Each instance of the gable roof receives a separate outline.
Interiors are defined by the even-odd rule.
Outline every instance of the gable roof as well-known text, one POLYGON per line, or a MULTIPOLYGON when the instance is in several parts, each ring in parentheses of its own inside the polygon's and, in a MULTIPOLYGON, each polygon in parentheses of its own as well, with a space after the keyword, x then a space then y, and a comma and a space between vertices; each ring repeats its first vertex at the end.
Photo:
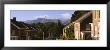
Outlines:
POLYGON ((27 27, 23 25, 23 22, 13 21, 15 20, 11 19, 11 24, 12 24, 18 28, 27 28, 27 27))
POLYGON ((92 11, 88 12, 81 17, 74 22, 80 22, 87 18, 88 17, 92 14, 92 11))
POLYGON ((85 14, 75 21, 64 27, 64 29, 67 28, 72 25, 76 22, 80 22, 87 18, 88 16, 89 18, 89 15, 93 12, 91 11, 90 11, 86 13, 85 14))
POLYGON ((23 22, 15 21, 12 19, 11 20, 11 26, 13 26, 17 28, 17 29, 21 29, 32 30, 36 30, 39 29, 31 25, 27 24, 23 22))

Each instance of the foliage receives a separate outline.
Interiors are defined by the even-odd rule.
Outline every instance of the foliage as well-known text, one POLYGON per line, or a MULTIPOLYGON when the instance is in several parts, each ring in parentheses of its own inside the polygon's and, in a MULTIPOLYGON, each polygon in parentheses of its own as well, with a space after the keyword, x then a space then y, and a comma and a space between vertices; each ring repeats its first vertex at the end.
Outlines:
POLYGON ((62 33, 63 35, 63 29, 64 25, 62 24, 60 20, 58 20, 58 23, 51 22, 39 23, 33 23, 32 25, 38 28, 39 29, 37 33, 36 32, 37 36, 38 37, 42 38, 44 36, 45 38, 46 40, 46 38, 55 39, 61 35, 62 33), (43 31, 44 33, 44 34, 43 36, 43 31))
POLYGON ((58 38, 59 40, 63 40, 64 38, 65 37, 61 34, 58 38))
POLYGON ((73 26, 70 26, 70 27, 65 30, 67 30, 66 33, 68 40, 74 39, 74 30, 73 26))

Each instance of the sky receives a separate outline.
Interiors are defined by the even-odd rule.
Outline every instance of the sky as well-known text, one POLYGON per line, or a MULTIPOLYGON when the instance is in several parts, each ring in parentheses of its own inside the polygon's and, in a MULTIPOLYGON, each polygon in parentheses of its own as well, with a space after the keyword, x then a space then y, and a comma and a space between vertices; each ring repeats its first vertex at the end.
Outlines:
POLYGON ((72 14, 74 14, 74 10, 11 10, 11 19, 14 17, 16 17, 16 20, 19 21, 33 20, 37 19, 38 18, 44 18, 46 15, 47 19, 57 19, 64 20, 71 19, 72 14))

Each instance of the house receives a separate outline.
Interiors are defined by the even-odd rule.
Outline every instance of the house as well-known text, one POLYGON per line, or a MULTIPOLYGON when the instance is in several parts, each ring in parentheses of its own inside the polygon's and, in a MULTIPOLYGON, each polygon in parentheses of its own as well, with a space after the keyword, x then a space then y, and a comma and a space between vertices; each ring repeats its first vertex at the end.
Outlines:
POLYGON ((32 39, 32 38, 37 31, 38 29, 35 27, 25 23, 24 22, 16 21, 16 17, 15 16, 12 20, 11 18, 11 24, 10 22, 11 26, 11 40, 28 40, 32 39))
POLYGON ((100 16, 100 11, 98 10, 94 10, 90 11, 86 13, 76 20, 68 25, 63 29, 63 36, 67 38, 68 39, 66 35, 66 29, 70 27, 71 26, 75 27, 74 28, 74 32, 75 38, 77 40, 83 40, 83 39, 87 40, 88 36, 91 36, 88 38, 95 40, 99 39, 99 30, 100 16))

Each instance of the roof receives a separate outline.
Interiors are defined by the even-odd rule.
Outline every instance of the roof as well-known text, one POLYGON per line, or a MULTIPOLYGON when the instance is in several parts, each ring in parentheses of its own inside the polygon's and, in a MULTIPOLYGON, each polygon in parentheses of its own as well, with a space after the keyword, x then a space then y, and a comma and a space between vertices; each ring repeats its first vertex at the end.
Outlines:
POLYGON ((27 24, 23 22, 15 21, 12 19, 11 20, 11 24, 12 28, 13 26, 17 28, 17 29, 21 29, 32 30, 37 30, 37 28, 29 24, 27 24))
POLYGON ((91 15, 92 11, 89 12, 85 14, 81 17, 74 22, 81 22, 82 21, 91 15))
POLYGON ((25 28, 27 27, 23 25, 23 22, 21 22, 15 21, 11 19, 11 24, 15 25, 20 28, 25 28))
POLYGON ((71 26, 75 23, 73 22, 68 25, 64 27, 64 29, 66 28, 70 28, 68 27, 71 26))
POLYGON ((80 22, 87 18, 88 16, 89 18, 89 15, 93 12, 91 11, 87 12, 85 13, 87 14, 85 14, 75 21, 71 23, 65 27, 63 28, 68 28, 70 26, 74 24, 74 22, 80 22))
POLYGON ((12 22, 11 24, 11 28, 14 29, 18 29, 20 28, 16 27, 12 22))

